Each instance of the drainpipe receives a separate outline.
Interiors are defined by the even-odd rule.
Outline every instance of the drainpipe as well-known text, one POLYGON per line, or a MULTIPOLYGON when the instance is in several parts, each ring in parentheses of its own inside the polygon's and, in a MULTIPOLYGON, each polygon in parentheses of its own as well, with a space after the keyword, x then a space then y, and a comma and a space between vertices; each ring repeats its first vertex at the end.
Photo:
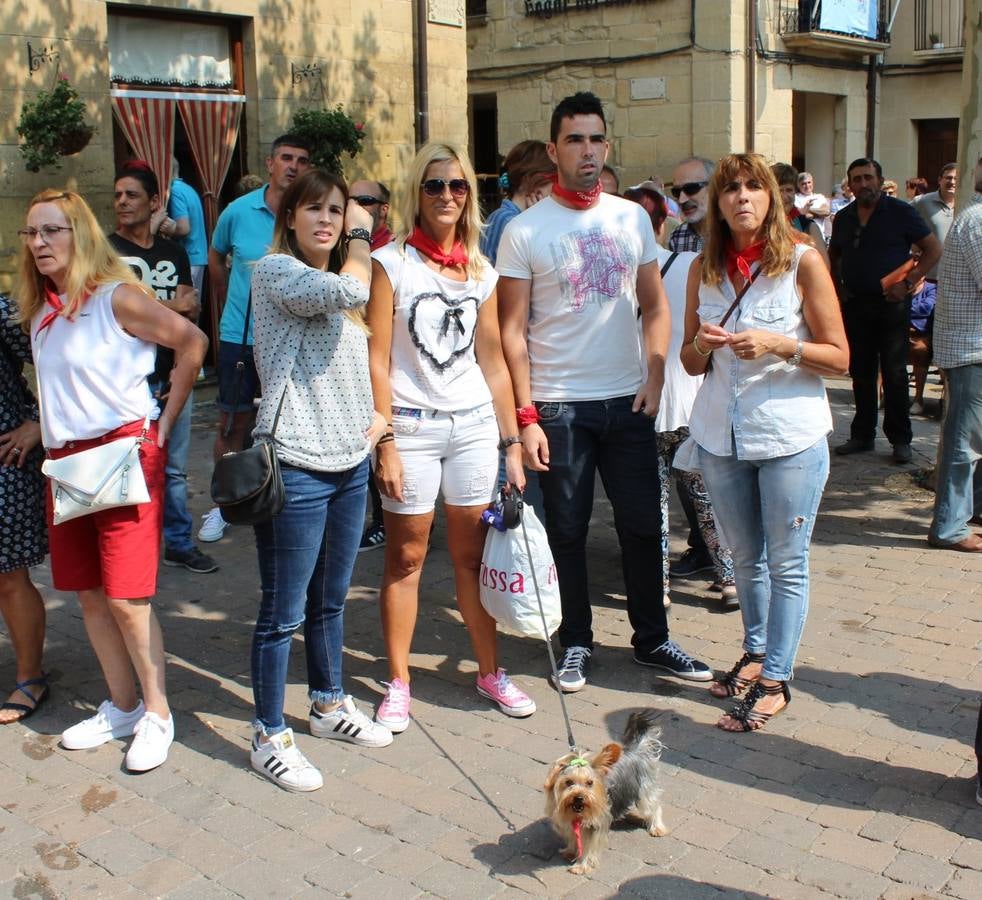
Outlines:
POLYGON ((876 55, 871 53, 868 58, 867 81, 866 89, 867 97, 866 133, 866 147, 865 154, 868 159, 874 158, 875 131, 877 86, 876 55))
POLYGON ((757 22, 757 0, 748 0, 747 7, 747 50, 746 95, 745 152, 752 153, 755 149, 756 107, 756 44, 757 22))
POLYGON ((416 150, 429 140, 428 62, 427 47, 427 18, 428 0, 416 0, 415 5, 415 89, 416 99, 415 122, 416 150))

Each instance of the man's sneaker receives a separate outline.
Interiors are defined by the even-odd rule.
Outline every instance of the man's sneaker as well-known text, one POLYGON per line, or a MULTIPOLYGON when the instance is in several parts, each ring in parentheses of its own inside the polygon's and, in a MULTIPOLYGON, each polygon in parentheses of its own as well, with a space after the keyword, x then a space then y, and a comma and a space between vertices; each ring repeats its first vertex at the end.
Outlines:
POLYGON ((358 552, 362 552, 386 546, 385 545, 386 539, 384 525, 380 524, 374 524, 364 531, 360 543, 358 552))
POLYGON ((739 609, 740 607, 737 591, 735 584, 720 584, 724 610, 731 611, 739 609))
POLYGON ((874 441, 865 441, 851 438, 842 444, 838 445, 834 448, 834 452, 838 455, 849 455, 862 452, 870 452, 874 450, 874 441))
POLYGON ((588 663, 592 651, 588 648, 579 646, 566 647, 558 668, 558 684, 555 676, 550 675, 550 682, 564 693, 577 692, 585 686, 588 663))
POLYGON ((163 563, 167 566, 177 567, 182 566, 192 573, 205 574, 216 572, 219 567, 216 561, 196 547, 185 551, 165 549, 163 563))
POLYGON ((146 712, 137 725, 134 732, 135 737, 125 757, 126 767, 131 771, 143 772, 153 769, 165 762, 174 737, 174 719, 173 714, 166 720, 151 712, 146 712))
POLYGON ((711 681, 713 677, 713 671, 707 665, 684 652, 674 641, 668 640, 653 650, 647 651, 635 650, 634 659, 639 664, 660 669, 682 679, 694 681, 711 681))
POLYGON ((536 706, 533 700, 517 687, 508 677, 505 671, 499 667, 496 673, 478 677, 476 686, 479 694, 497 703, 501 711, 509 716, 521 718, 532 715, 536 710, 536 706))
POLYGON ((343 740, 364 747, 378 748, 387 746, 393 742, 393 736, 389 729, 372 721, 363 713, 357 709, 351 696, 347 694, 336 709, 326 713, 318 711, 315 704, 311 705, 309 716, 310 733, 317 737, 343 740))
POLYGON ((398 678, 394 678, 387 686, 387 693, 376 712, 375 721, 379 724, 393 733, 403 733, 409 725, 409 714, 411 702, 410 685, 398 678))
POLYGON ((142 699, 132 711, 126 712, 120 710, 109 700, 105 700, 99 707, 96 714, 70 727, 62 733, 61 742, 64 749, 75 750, 95 748, 113 739, 128 737, 134 734, 136 727, 146 712, 142 699))
POLYGON ((215 542, 220 540, 223 536, 228 523, 223 519, 220 508, 214 507, 207 513, 202 516, 204 521, 198 531, 197 538, 204 542, 215 542))
POLYGON ((910 463, 912 460, 912 452, 910 444, 903 444, 899 443, 893 445, 892 457, 894 462, 900 464, 910 463))
POLYGON ((688 578, 695 574, 712 569, 714 565, 712 560, 705 550, 694 548, 688 548, 677 560, 670 563, 669 572, 672 577, 688 578))
POLYGON ((320 789, 323 785, 323 779, 320 772, 309 762, 296 746, 292 729, 289 728, 270 737, 266 743, 260 743, 258 734, 253 738, 250 759, 252 768, 286 790, 294 792, 306 792, 320 789))

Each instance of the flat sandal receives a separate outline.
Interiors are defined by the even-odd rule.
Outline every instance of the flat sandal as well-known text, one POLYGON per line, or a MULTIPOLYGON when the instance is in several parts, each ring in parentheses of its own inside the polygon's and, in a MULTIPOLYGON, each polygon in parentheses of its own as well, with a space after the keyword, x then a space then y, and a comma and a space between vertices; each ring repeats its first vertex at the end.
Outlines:
POLYGON ((758 681, 752 685, 745 698, 728 713, 729 717, 741 724, 743 733, 757 730, 764 726, 769 719, 786 709, 791 701, 791 694, 786 681, 781 681, 769 687, 758 681), (773 696, 781 693, 785 700, 785 706, 773 713, 765 713, 755 708, 758 701, 764 696, 773 696))
POLYGON ((760 676, 749 678, 741 677, 739 673, 747 666, 752 663, 763 663, 765 659, 765 654, 745 652, 738 662, 734 665, 732 669, 721 678, 713 683, 720 686, 725 690, 725 694, 720 695, 714 694, 710 685, 710 693, 722 699, 739 695, 752 684, 757 682, 760 676))

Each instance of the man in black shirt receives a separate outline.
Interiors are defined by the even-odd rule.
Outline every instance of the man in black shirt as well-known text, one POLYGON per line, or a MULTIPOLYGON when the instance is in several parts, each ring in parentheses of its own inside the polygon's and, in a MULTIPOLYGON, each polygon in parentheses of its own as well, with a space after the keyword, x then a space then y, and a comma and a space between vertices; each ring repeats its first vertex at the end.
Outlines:
MULTIPOLYGON (((154 228, 163 218, 159 213, 162 207, 157 177, 146 163, 135 161, 125 164, 116 179, 114 189, 114 206, 117 218, 116 231, 109 236, 109 241, 161 303, 195 322, 199 309, 197 293, 194 289, 188 255, 181 246, 154 233, 154 228)), ((194 573, 208 573, 218 570, 217 563, 199 550, 191 538, 193 522, 187 508, 187 464, 190 436, 192 400, 190 394, 181 414, 175 419, 168 439, 164 512, 165 565, 182 566, 194 573)), ((173 351, 159 346, 151 386, 161 406, 165 405, 171 369, 174 363, 173 351)))
POLYGON ((850 163, 847 175, 856 202, 844 207, 835 217, 829 251, 833 274, 842 309, 850 351, 850 366, 856 410, 849 440, 834 449, 840 455, 873 450, 878 417, 877 374, 882 373, 884 400, 884 433, 893 446, 893 461, 903 463, 911 461, 911 431, 907 369, 909 316, 913 290, 940 257, 941 247, 913 206, 882 194, 882 171, 878 161, 861 158, 850 163), (899 281, 884 291, 880 280, 911 260, 911 245, 921 247, 921 258, 899 281))

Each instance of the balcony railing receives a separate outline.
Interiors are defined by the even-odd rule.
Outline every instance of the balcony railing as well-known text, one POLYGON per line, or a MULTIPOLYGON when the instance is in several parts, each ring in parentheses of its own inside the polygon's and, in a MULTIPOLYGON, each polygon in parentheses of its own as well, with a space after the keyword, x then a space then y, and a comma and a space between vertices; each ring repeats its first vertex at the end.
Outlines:
POLYGON ((964 5, 963 0, 914 0, 914 49, 918 51, 925 50, 956 50, 964 47, 963 35, 964 5))
MULTIPOLYGON (((856 30, 849 30, 850 22, 823 16, 823 0, 780 0, 778 16, 778 31, 785 39, 786 43, 795 42, 795 38, 807 38, 820 43, 824 37, 828 44, 864 42, 872 44, 889 44, 889 36, 887 32, 889 10, 889 0, 875 0, 877 11, 875 33, 871 34, 864 27, 866 23, 855 22, 856 30)), ((945 5, 943 0, 935 0, 940 5, 945 5)))

